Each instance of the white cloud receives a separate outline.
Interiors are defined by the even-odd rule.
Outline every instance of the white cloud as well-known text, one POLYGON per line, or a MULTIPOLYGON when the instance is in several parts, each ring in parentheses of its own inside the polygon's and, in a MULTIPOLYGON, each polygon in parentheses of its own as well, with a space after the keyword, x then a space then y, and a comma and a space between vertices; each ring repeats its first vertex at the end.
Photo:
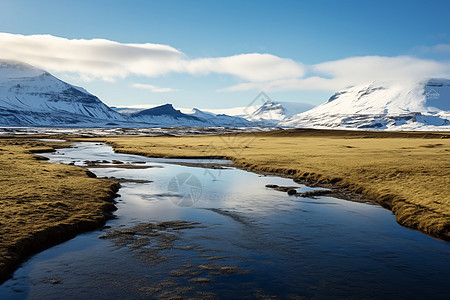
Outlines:
POLYGON ((429 77, 446 77, 450 76, 450 62, 440 62, 412 57, 406 56, 389 57, 375 56, 361 56, 320 63, 306 67, 311 75, 305 78, 291 78, 261 82, 252 82, 242 83, 219 90, 223 92, 243 91, 252 89, 268 91, 307 90, 313 90, 334 91, 342 89, 349 86, 379 80, 417 80, 429 77))
POLYGON ((304 75, 305 71, 303 65, 290 59, 280 58, 270 54, 250 53, 252 54, 243 54, 226 57, 214 58, 204 58, 192 60, 187 62, 186 69, 189 73, 196 74, 201 74, 216 73, 229 74, 251 81, 259 81, 276 80, 285 78, 300 77, 304 75))
POLYGON ((449 69, 449 65, 430 60, 422 59, 406 56, 389 57, 375 56, 364 56, 360 57, 354 57, 322 63, 312 66, 312 70, 317 74, 328 76, 335 78, 345 78, 354 81, 382 80, 415 79, 430 76, 441 76, 448 73, 449 69))
POLYGON ((102 39, 83 40, 69 39, 45 35, 32 35, 28 36, 15 34, 0 33, 0 49, 1 57, 7 59, 13 59, 26 62, 53 72, 62 72, 75 73, 83 78, 101 78, 105 80, 113 80, 117 78, 123 78, 131 74, 150 76, 162 75, 171 71, 170 63, 183 59, 184 55, 179 51, 169 46, 156 44, 124 44, 102 39))
POLYGON ((164 88, 149 84, 145 84, 135 83, 130 86, 137 88, 149 90, 153 92, 160 93, 170 92, 177 91, 176 89, 168 88, 164 88))
MULTIPOLYGON (((81 39, 69 39, 47 35, 25 35, 0 33, 0 58, 23 61, 52 72, 56 72, 68 78, 75 76, 81 80, 101 79, 111 81, 134 75, 149 77, 163 76, 172 73, 179 73, 195 75, 222 74, 234 76, 238 80, 238 84, 218 90, 225 92, 249 90, 279 91, 302 90, 312 90, 335 91, 351 85, 377 80, 408 80, 429 77, 450 77, 450 62, 441 62, 409 56, 386 57, 382 56, 367 56, 353 57, 306 66, 291 59, 283 58, 270 54, 252 53, 221 57, 210 57, 190 58, 179 50, 167 45, 144 43, 146 44, 120 43, 104 39, 85 40, 81 39)), ((154 92, 169 92, 174 90, 151 85, 135 84, 135 88, 145 88, 154 92)), ((429 52, 448 52, 450 47, 447 43, 427 48, 429 52)))
POLYGON ((303 66, 290 59, 281 58, 270 54, 249 53, 226 57, 189 59, 185 54, 170 46, 157 44, 126 44, 103 39, 84 40, 80 39, 69 39, 47 35, 24 35, 4 33, 0 33, 0 54, 2 58, 23 61, 52 72, 67 73, 73 73, 86 80, 97 78, 109 81, 133 75, 140 75, 150 77, 160 76, 171 73, 206 74, 215 73, 232 75, 240 79, 252 81, 263 81, 302 76, 304 72, 303 66))

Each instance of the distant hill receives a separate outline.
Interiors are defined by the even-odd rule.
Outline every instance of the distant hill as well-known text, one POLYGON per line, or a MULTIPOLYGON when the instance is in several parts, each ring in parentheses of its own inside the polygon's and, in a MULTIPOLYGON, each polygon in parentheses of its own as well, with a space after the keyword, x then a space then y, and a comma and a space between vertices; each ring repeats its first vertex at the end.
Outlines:
POLYGON ((185 114, 180 111, 175 109, 170 103, 163 105, 129 114, 129 119, 133 121, 149 124, 149 126, 168 127, 180 126, 187 127, 198 127, 203 125, 204 121, 196 117, 185 114))
MULTIPOLYGON (((250 127, 254 126, 271 127, 276 126, 278 123, 286 118, 313 108, 314 106, 306 103, 284 102, 277 102, 269 100, 261 105, 255 105, 244 107, 240 107, 221 109, 203 109, 201 110, 196 108, 190 109, 181 109, 185 114, 207 120, 210 125, 216 127, 250 127)), ((138 116, 138 112, 149 110, 144 108, 130 107, 112 107, 116 111, 129 116, 138 116)), ((147 122, 154 122, 156 121, 147 118, 147 122)), ((142 118, 136 119, 140 121, 145 120, 142 118)))
POLYGON ((177 110, 170 104, 165 104, 153 108, 142 110, 128 115, 130 121, 145 123, 152 126, 165 127, 245 127, 253 127, 255 124, 242 118, 220 114, 219 115, 207 112, 205 112, 195 108, 188 114, 183 113, 179 110, 177 110))

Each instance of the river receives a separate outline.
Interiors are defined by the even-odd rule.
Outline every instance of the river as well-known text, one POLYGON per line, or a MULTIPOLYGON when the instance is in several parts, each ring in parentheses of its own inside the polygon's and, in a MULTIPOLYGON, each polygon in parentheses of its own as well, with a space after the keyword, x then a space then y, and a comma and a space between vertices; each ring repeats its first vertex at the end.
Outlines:
POLYGON ((268 184, 297 187, 300 192, 314 190, 289 179, 272 176, 264 176, 230 167, 230 161, 209 160, 160 159, 114 153, 110 146, 96 143, 77 143, 72 147, 44 155, 52 162, 86 166, 99 177, 121 178, 122 186, 116 206, 115 219, 108 221, 104 228, 86 233, 32 256, 17 269, 12 278, 0 286, 0 299, 85 299, 89 298, 104 299, 193 298, 248 299, 273 297, 286 299, 309 298, 340 298, 377 299, 384 298, 444 299, 449 297, 448 283, 450 278, 450 244, 398 225, 391 212, 375 205, 354 202, 323 196, 312 198, 297 197, 264 187, 268 184), (201 165, 208 166, 220 164, 220 168, 206 168, 201 165))

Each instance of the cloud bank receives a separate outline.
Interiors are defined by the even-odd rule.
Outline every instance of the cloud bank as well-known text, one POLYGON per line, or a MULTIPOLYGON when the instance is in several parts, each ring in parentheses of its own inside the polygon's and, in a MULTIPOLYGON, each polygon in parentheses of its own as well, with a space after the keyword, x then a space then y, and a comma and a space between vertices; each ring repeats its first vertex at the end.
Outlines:
POLYGON ((4 33, 0 33, 0 54, 2 58, 23 61, 53 72, 77 73, 86 80, 98 78, 110 81, 123 78, 132 75, 138 75, 152 77, 160 76, 170 73, 186 73, 194 75, 201 75, 214 73, 232 75, 241 80, 256 81, 266 81, 301 76, 305 73, 303 66, 290 59, 280 58, 270 54, 249 53, 226 57, 189 59, 185 54, 170 46, 157 44, 126 44, 103 39, 84 40, 80 39, 69 39, 47 35, 24 35, 4 33))
MULTIPOLYGON (((428 77, 450 77, 450 62, 441 62, 408 56, 387 57, 383 56, 369 56, 353 57, 310 65, 306 65, 288 58, 282 58, 271 54, 251 53, 222 57, 189 58, 186 54, 168 45, 146 43, 142 44, 121 43, 104 39, 70 39, 46 35, 27 35, 0 33, 0 58, 23 61, 49 71, 78 76, 84 80, 98 79, 112 81, 135 75, 152 78, 174 73, 196 75, 221 74, 233 76, 237 82, 235 85, 221 89, 222 93, 255 89, 269 91, 315 90, 334 91, 348 86, 375 80, 413 80, 428 77)), ((168 92, 173 90, 169 88, 163 88, 148 84, 134 84, 133 87, 147 89, 153 92, 168 92)), ((430 51, 448 51, 448 45, 435 45, 430 51)))
POLYGON ((250 82, 242 83, 220 90, 228 92, 255 89, 268 91, 309 90, 336 91, 349 86, 378 80, 382 81, 387 80, 407 81, 424 79, 430 77, 450 77, 450 62, 440 62, 407 56, 386 57, 380 56, 361 56, 320 63, 306 67, 311 76, 299 78, 293 78, 260 82, 250 82))

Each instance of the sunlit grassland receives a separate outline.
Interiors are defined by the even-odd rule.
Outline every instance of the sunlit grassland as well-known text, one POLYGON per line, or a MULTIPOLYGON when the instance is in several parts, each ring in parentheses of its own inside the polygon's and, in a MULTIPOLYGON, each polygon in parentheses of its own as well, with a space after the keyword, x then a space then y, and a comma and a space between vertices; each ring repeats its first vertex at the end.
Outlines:
MULTIPOLYGON (((109 202, 117 187, 115 182, 101 179, 90 178, 84 168, 66 165, 52 164, 42 160, 32 152, 52 151, 52 143, 22 140, 17 138, 11 139, 1 138, 0 144, 0 282, 28 255, 67 239, 82 231, 93 229, 97 227, 106 220, 107 212, 113 210, 114 206, 109 202)), ((63 146, 59 143, 53 146, 63 146)))

